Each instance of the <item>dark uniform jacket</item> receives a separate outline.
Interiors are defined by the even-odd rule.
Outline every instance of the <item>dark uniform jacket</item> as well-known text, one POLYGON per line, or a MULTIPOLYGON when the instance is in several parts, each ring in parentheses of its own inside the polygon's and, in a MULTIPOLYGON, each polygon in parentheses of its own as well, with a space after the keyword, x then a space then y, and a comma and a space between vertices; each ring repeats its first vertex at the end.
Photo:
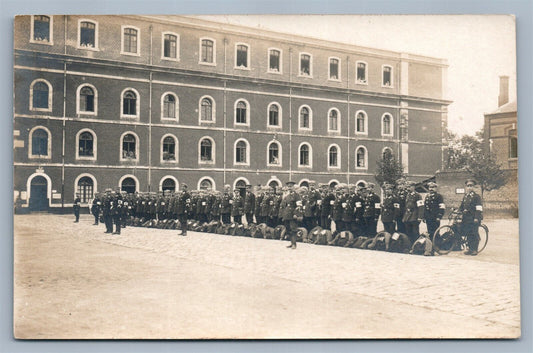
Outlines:
POLYGON ((335 199, 332 206, 332 211, 331 216, 332 220, 336 221, 340 221, 342 219, 342 215, 343 209, 342 204, 345 202, 343 194, 335 194, 335 199))
POLYGON ((351 203, 353 204, 354 214, 354 221, 358 221, 362 220, 364 212, 364 198, 360 195, 356 193, 351 195, 351 203))
POLYGON ((399 216, 400 212, 400 206, 399 201, 394 195, 390 195, 384 197, 382 204, 381 213, 381 222, 393 222, 399 216))
POLYGON ((365 218, 373 218, 375 221, 379 218, 381 210, 381 201, 379 196, 378 196, 374 193, 370 193, 364 197, 363 200, 363 209, 364 207, 363 216, 365 218))
POLYGON ((244 204, 244 199, 239 195, 233 197, 232 202, 231 212, 231 216, 239 216, 243 214, 244 204))
POLYGON ((94 215, 98 215, 100 211, 101 206, 101 202, 99 198, 97 197, 98 198, 94 198, 91 209, 91 213, 94 215))
POLYGON ((191 201, 191 195, 186 190, 185 192, 181 192, 178 196, 176 211, 178 215, 188 214, 191 201))
POLYGON ((320 213, 322 217, 331 216, 332 206, 331 202, 335 203, 334 202, 335 200, 335 196, 332 192, 328 192, 322 199, 320 203, 320 213))
POLYGON ((315 217, 320 215, 319 208, 317 204, 318 200, 321 200, 321 196, 318 190, 311 190, 308 192, 307 199, 307 203, 306 207, 304 211, 304 216, 307 217, 315 217))
POLYGON ((403 222, 415 222, 419 220, 417 219, 422 219, 424 214, 424 203, 422 200, 421 195, 416 192, 412 192, 407 194, 406 198, 405 207, 405 212, 402 219, 403 222))
POLYGON ((275 219, 276 218, 280 218, 282 217, 281 212, 282 212, 281 207, 281 203, 283 198, 281 194, 274 194, 272 200, 272 207, 270 211, 270 217, 275 219))
POLYGON ((460 210, 462 213, 463 223, 473 223, 475 218, 480 222, 483 218, 482 210, 483 211, 482 205, 481 198, 478 194, 473 191, 465 195, 460 206, 460 210))
POLYGON ((292 191, 282 199, 280 207, 280 215, 283 221, 289 221, 294 219, 295 212, 296 206, 296 202, 300 200, 299 196, 296 192, 292 191))
POLYGON ((341 205, 342 207, 342 214, 341 218, 343 222, 351 222, 355 220, 355 204, 351 194, 344 194, 343 197, 343 201, 341 205))
MULTIPOLYGON (((269 216, 274 204, 274 200, 275 196, 271 194, 265 194, 262 199, 260 209, 260 216, 264 217, 268 217, 269 216)), ((276 216, 277 218, 277 213, 276 216)))
POLYGON ((254 212, 255 204, 256 199, 254 194, 250 192, 246 192, 244 199, 244 213, 252 213, 254 212))
POLYGON ((257 216, 261 216, 261 213, 262 201, 265 195, 263 194, 265 193, 259 193, 259 194, 255 196, 254 210, 253 213, 257 216))
POLYGON ((231 195, 228 193, 224 193, 222 196, 222 198, 220 204, 220 214, 227 214, 231 213, 232 206, 231 205, 232 195, 231 195))
POLYGON ((442 195, 438 193, 429 193, 426 197, 424 201, 424 219, 431 220, 442 219, 445 211, 445 206, 442 195))

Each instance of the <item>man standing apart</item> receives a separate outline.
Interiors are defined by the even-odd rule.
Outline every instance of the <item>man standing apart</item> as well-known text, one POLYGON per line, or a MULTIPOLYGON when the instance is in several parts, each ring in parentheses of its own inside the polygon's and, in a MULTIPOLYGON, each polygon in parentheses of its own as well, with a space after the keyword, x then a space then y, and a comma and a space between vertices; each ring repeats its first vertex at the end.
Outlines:
POLYGON ((77 195, 74 201, 73 208, 74 213, 75 217, 75 223, 79 222, 80 212, 80 205, 81 201, 78 195, 77 195))
POLYGON ((406 233, 412 244, 418 239, 419 235, 419 226, 420 222, 423 218, 424 208, 424 202, 423 202, 420 194, 415 191, 415 187, 416 183, 413 181, 409 181, 411 182, 407 182, 407 193, 405 205, 405 212, 403 216, 402 220, 405 225, 406 233))
POLYGON ((187 235, 187 229, 188 211, 190 204, 191 200, 191 196, 189 192, 188 193, 188 188, 187 184, 183 183, 181 192, 178 198, 177 209, 178 219, 180 223, 182 237, 187 235))
POLYGON ((468 249, 463 254, 474 256, 478 254, 479 237, 478 228, 483 217, 482 211, 483 211, 481 198, 474 190, 476 183, 474 179, 469 179, 465 182, 466 188, 466 192, 459 209, 462 213, 462 232, 467 236, 468 249))

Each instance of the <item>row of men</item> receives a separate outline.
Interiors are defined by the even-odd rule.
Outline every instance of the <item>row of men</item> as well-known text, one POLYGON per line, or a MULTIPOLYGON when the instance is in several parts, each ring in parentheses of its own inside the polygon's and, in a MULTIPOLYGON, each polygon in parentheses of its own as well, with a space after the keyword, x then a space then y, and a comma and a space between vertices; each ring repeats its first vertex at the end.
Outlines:
MULTIPOLYGON (((308 231, 319 225, 324 229, 332 229, 332 220, 335 225, 335 233, 348 231, 357 236, 375 237, 377 230, 377 223, 380 216, 384 230, 390 234, 397 232, 406 233, 412 243, 418 238, 420 221, 425 221, 430 235, 438 228, 445 209, 443 198, 437 191, 437 184, 428 183, 429 192, 424 201, 415 190, 415 183, 399 179, 395 187, 385 183, 383 202, 374 191, 374 185, 361 186, 337 185, 334 189, 322 184, 317 190, 316 183, 311 181, 308 187, 295 188, 295 182, 287 182, 286 188, 278 189, 257 187, 254 193, 249 184, 243 197, 237 188, 231 195, 229 184, 225 186, 223 193, 216 191, 212 192, 196 191, 189 192, 186 184, 182 184, 182 191, 172 195, 114 194, 108 189, 104 195, 97 195, 92 203, 91 210, 98 225, 98 218, 102 215, 108 233, 113 232, 113 222, 116 226, 115 234, 119 234, 127 219, 136 218, 145 221, 155 219, 162 220, 179 219, 182 229, 182 235, 187 235, 187 220, 196 220, 202 223, 220 220, 222 224, 241 223, 244 215, 247 224, 258 224, 265 223, 271 228, 283 223, 291 234, 299 227, 303 227, 308 231)), ((472 190, 465 197, 461 206, 465 214, 478 221, 482 218, 479 198, 474 198, 472 190)), ((296 248, 296 241, 292 242, 291 247, 296 248)), ((466 181, 467 188, 473 181, 466 181)))

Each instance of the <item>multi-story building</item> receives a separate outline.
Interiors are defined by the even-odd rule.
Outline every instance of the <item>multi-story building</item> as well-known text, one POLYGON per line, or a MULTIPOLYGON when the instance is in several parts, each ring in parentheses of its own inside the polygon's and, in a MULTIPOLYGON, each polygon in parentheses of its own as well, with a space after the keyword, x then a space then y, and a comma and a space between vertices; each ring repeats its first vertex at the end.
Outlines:
POLYGON ((70 205, 78 192, 85 203, 96 192, 110 187, 132 192, 175 190, 184 182, 194 189, 212 188, 219 189, 226 183, 238 188, 246 184, 281 185, 290 179, 301 185, 313 180, 319 183, 356 183, 373 180, 376 161, 388 150, 402 162, 409 177, 416 181, 429 178, 442 166, 442 134, 447 118, 445 94, 447 64, 446 60, 344 44, 179 16, 69 16, 18 16, 15 21, 14 164, 15 196, 23 206, 38 209, 70 205))

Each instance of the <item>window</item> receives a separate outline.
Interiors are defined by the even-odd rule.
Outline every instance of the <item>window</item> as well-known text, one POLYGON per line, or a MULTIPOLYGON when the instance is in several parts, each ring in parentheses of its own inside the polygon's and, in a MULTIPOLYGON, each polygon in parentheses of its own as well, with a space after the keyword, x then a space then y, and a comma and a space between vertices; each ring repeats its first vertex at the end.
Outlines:
POLYGON ((124 117, 138 117, 138 103, 139 105, 137 94, 135 91, 130 89, 131 90, 126 90, 123 92, 122 99, 122 109, 121 116, 124 117))
POLYGON ((132 54, 136 55, 139 54, 138 47, 138 29, 130 27, 123 27, 122 46, 122 54, 132 54))
POLYGON ((215 46, 214 41, 209 39, 201 39, 201 50, 200 63, 209 64, 214 64, 215 62, 215 49, 214 51, 215 46))
POLYGON ((236 45, 236 67, 239 68, 247 68, 249 67, 248 58, 249 60, 248 50, 248 46, 243 44, 238 44, 240 45, 236 45))
POLYGON ((205 191, 213 190, 213 182, 206 177, 201 180, 199 184, 199 189, 205 191))
POLYGON ((93 143, 93 136, 90 132, 86 131, 79 135, 78 144, 78 156, 81 157, 92 157, 94 156, 93 143))
POLYGON ((390 66, 385 66, 384 64, 383 68, 382 79, 382 86, 389 87, 393 86, 392 85, 392 67, 390 66))
POLYGON ((385 147, 382 152, 382 158, 385 159, 391 159, 393 157, 393 153, 391 148, 387 147, 385 147))
POLYGON ((312 122, 312 113, 311 109, 307 106, 303 106, 300 108, 299 119, 299 128, 303 130, 311 130, 312 122))
POLYGON ((32 42, 47 44, 52 44, 52 24, 51 17, 42 15, 36 15, 32 16, 33 20, 32 32, 30 40, 32 42))
POLYGON ((275 103, 273 103, 269 105, 268 110, 268 126, 271 127, 279 127, 281 126, 280 119, 280 106, 275 103))
POLYGON ((95 91, 92 87, 88 85, 83 85, 85 86, 80 86, 79 91, 78 109, 77 114, 96 114, 95 103, 95 91))
POLYGON ((299 71, 301 76, 310 76, 312 75, 311 66, 311 56, 308 54, 300 54, 300 69, 299 71))
POLYGON ((176 157, 176 139, 172 136, 167 136, 163 138, 162 147, 162 160, 164 161, 171 162, 169 161, 174 162, 177 160, 176 157))
POLYGON ((205 97, 200 99, 200 121, 203 122, 214 122, 214 102, 213 98, 205 97))
POLYGON ((30 109, 33 110, 40 110, 51 111, 51 87, 46 81, 42 80, 37 80, 32 83, 30 91, 31 93, 31 101, 30 99, 31 104, 30 109))
POLYGON ((359 60, 356 64, 356 83, 361 84, 367 84, 367 64, 364 62, 359 62, 359 60))
POLYGON ((361 111, 360 111, 356 113, 356 134, 367 134, 367 116, 365 112, 361 111))
POLYGON ((303 166, 306 167, 311 166, 310 157, 310 146, 304 143, 300 146, 299 151, 299 166, 303 166))
POLYGON ((269 144, 268 151, 268 164, 271 165, 277 166, 281 166, 280 149, 280 145, 276 142, 272 142, 269 144))
POLYGON ((95 22, 85 21, 79 21, 79 48, 90 49, 97 49, 97 38, 96 33, 97 27, 95 22))
POLYGON ((510 137, 509 144, 509 158, 517 158, 518 156, 518 152, 517 137, 510 137))
POLYGON ((164 33, 163 36, 163 57, 164 59, 168 59, 179 60, 178 51, 178 36, 174 34, 164 33))
POLYGON ((213 142, 209 139, 205 138, 201 140, 200 147, 200 162, 207 163, 214 162, 213 157, 213 142))
POLYGON ((37 128, 30 132, 31 150, 31 156, 43 158, 41 157, 49 157, 49 136, 48 131, 42 128, 37 128))
POLYGON ((235 123, 238 124, 247 124, 247 103, 241 100, 237 102, 235 109, 235 123))
POLYGON ((248 164, 248 145, 246 141, 242 140, 237 140, 235 146, 235 163, 238 164, 248 164))
POLYGON ((392 136, 393 134, 393 128, 392 130, 393 123, 393 119, 391 115, 387 113, 383 115, 382 120, 382 135, 388 136, 392 136))
POLYGON ((339 63, 340 62, 338 58, 330 58, 329 61, 329 79, 332 80, 340 80, 339 63))
POLYGON ((123 191, 127 193, 135 193, 137 190, 137 184, 136 180, 131 177, 127 177, 123 179, 121 183, 121 191, 123 191))
POLYGON ((137 149, 136 137, 132 134, 127 134, 123 136, 122 143, 122 160, 136 160, 137 158, 137 149))
POLYGON ((164 193, 166 191, 175 192, 176 190, 176 181, 173 179, 169 177, 163 180, 161 184, 161 189, 164 193))
POLYGON ((170 93, 167 93, 163 95, 162 104, 162 108, 161 110, 162 114, 161 118, 166 119, 176 119, 178 114, 178 109, 177 98, 174 94, 170 93))
POLYGON ((281 59, 280 61, 281 55, 281 51, 276 49, 270 49, 269 52, 269 64, 268 71, 271 72, 276 73, 280 73, 281 71, 281 59))
POLYGON ((78 180, 76 192, 82 203, 86 203, 93 199, 94 185, 93 179, 87 176, 84 176, 78 180))
POLYGON ((332 146, 329 148, 328 155, 328 167, 332 168, 336 168, 339 167, 338 152, 338 147, 336 146, 332 146))
POLYGON ((361 146, 356 149, 356 168, 362 169, 366 169, 367 167, 367 152, 366 148, 361 146))
POLYGON ((332 109, 329 111, 328 118, 328 131, 338 131, 340 130, 339 125, 339 113, 336 109, 332 109))

